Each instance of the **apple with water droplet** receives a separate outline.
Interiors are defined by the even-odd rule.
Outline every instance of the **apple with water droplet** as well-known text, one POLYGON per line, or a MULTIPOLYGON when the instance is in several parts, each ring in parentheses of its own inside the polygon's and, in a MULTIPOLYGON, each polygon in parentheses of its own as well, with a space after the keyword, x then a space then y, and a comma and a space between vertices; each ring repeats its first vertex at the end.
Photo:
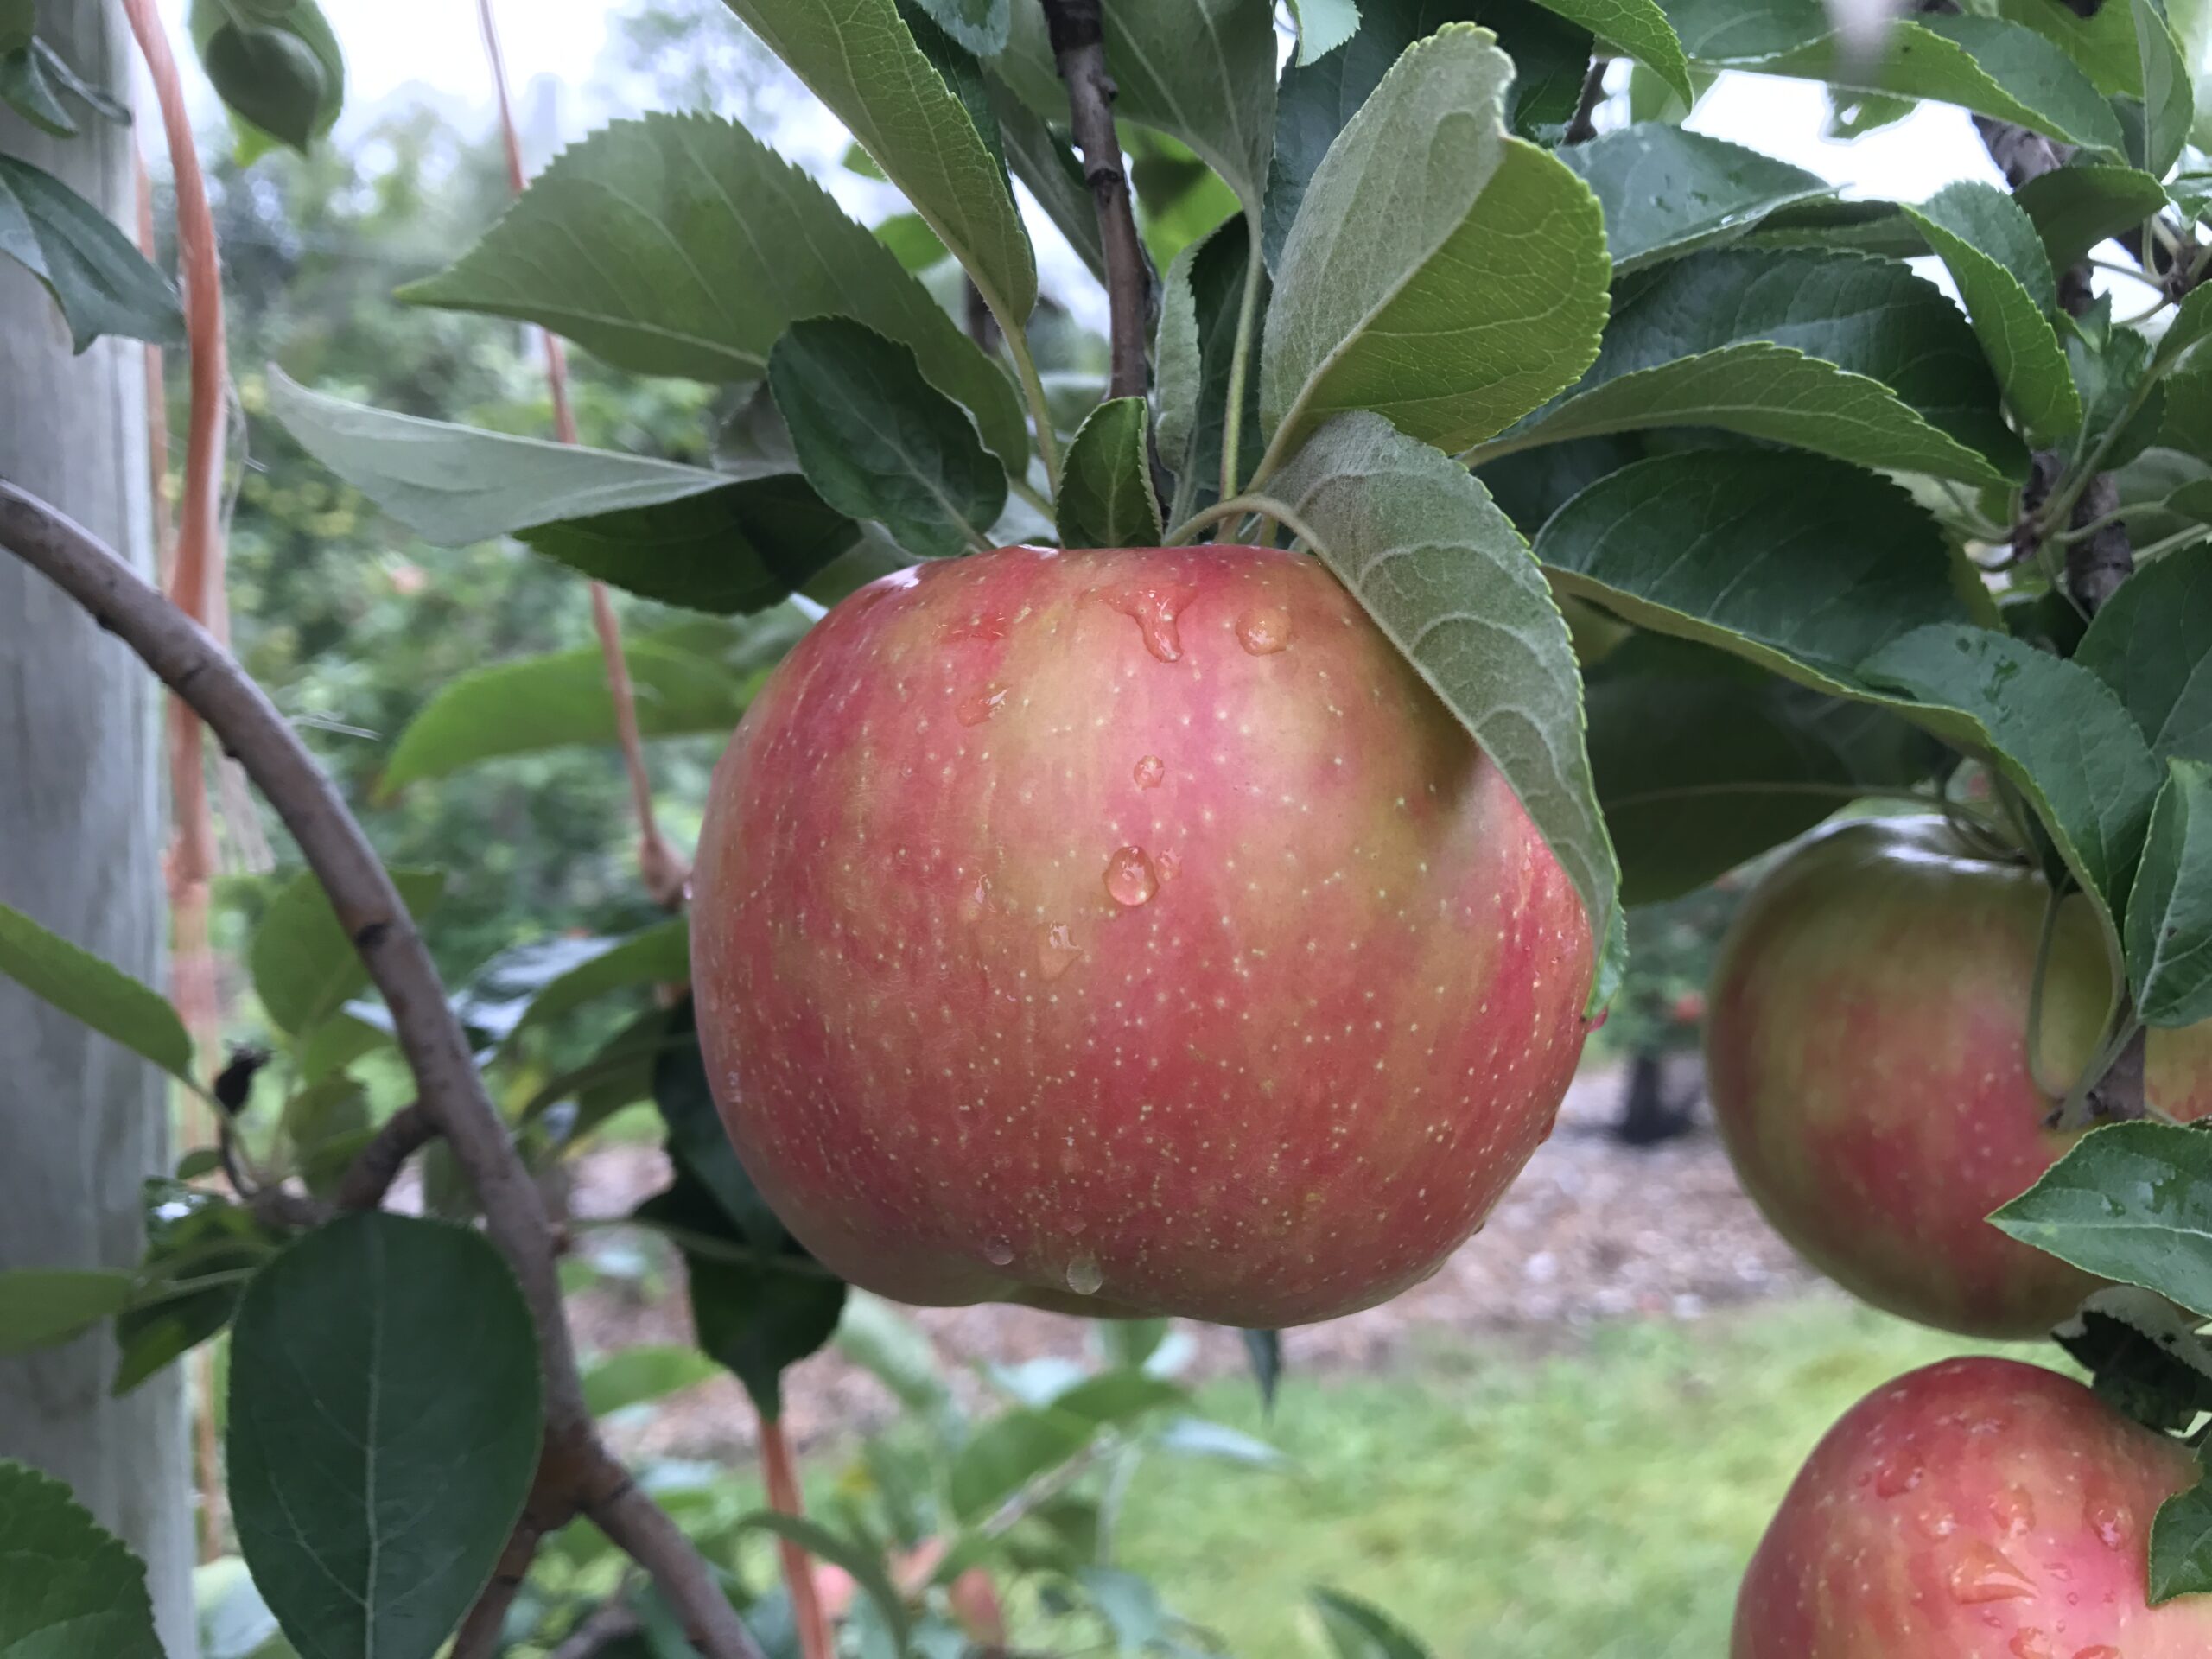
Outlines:
POLYGON ((1177 1314, 1255 1328, 1325 1319, 1378 1302, 1428 1274, 1473 1230, 1547 1134, 1580 1053, 1593 966, 1592 937, 1577 893, 1497 767, 1319 561, 1270 549, 1210 547, 1073 552, 1014 548, 902 572, 849 597, 806 635, 760 692, 716 772, 698 856, 691 940, 699 1029, 722 1114, 747 1167, 796 1237, 854 1283, 912 1303, 1014 1300, 1095 1314, 1177 1314))
POLYGON ((2126 1419, 2081 1383, 2037 1366, 1980 1357, 1932 1364, 1878 1389, 1840 1418, 1800 1471, 1747 1569, 1739 1591, 1730 1659, 2200 1659, 2212 1650, 2212 1597, 2184 1596, 2152 1609, 2147 1603, 2147 1544, 2158 1506, 2197 1480, 2196 1459, 2183 1445, 2126 1419))
MULTIPOLYGON (((1744 906, 1722 947, 1709 999, 1705 1039, 1708 1089, 1718 1123, 1743 1184, 1772 1224, 1815 1266, 1873 1306, 1941 1329, 1983 1337, 2034 1337, 2067 1318, 2098 1282, 2058 1259, 2002 1234, 1985 1217, 2031 1185, 2078 1136, 2047 1127, 2056 1103, 2039 1088, 2028 1061, 2031 995, 2049 887, 2025 862, 1995 861, 1967 848, 1942 820, 1915 817, 1852 822, 1808 840, 1773 870, 1744 906)), ((2041 1015, 2044 1080, 2069 1086, 2088 1065, 2105 1026, 2113 983, 2096 918, 2078 894, 2063 902, 2051 942, 2041 1015)), ((2149 1033, 2146 1091, 2152 1104, 2182 1120, 2212 1113, 2212 1024, 2149 1033)))

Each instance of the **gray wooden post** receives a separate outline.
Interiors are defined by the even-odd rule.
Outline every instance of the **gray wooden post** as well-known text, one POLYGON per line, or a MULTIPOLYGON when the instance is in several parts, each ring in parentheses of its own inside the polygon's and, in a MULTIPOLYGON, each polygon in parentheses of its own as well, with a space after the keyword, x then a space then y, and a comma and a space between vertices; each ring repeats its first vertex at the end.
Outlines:
MULTIPOLYGON (((140 664, 51 586, 14 559, 0 556, 0 899, 157 987, 163 985, 166 906, 159 872, 162 827, 157 687, 140 664)), ((167 1091, 154 1069, 0 981, 0 1266, 131 1267, 141 1253, 140 1182, 169 1165, 167 1091)), ((177 1367, 119 1401, 108 1397, 115 1349, 105 1328, 62 1350, 0 1362, 0 1456, 29 1461, 60 1478, 146 1561, 163 1643, 172 1659, 193 1659, 191 1516, 182 1383, 177 1367)), ((0 259, 0 476, 49 499, 148 569, 150 521, 143 357, 137 343, 105 340, 76 358, 48 295, 15 264, 0 259)), ((93 121, 75 139, 50 139, 0 109, 0 151, 47 168, 128 227, 137 218, 130 133, 93 121)), ((118 92, 131 86, 129 31, 115 0, 44 0, 38 10, 42 34, 86 77, 118 92)))

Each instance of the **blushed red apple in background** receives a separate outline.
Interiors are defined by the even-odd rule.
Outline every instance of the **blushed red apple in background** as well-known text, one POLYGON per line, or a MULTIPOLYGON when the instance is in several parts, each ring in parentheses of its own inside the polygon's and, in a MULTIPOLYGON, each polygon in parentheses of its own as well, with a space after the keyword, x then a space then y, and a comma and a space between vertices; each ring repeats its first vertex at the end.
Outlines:
POLYGON ((1578 895, 1497 768, 1317 560, 1269 550, 1211 547, 1083 552, 1007 549, 887 577, 843 601, 803 639, 757 697, 716 772, 699 854, 691 942, 699 1029, 723 1115, 743 1162, 791 1232, 836 1272, 878 1293, 925 1305, 1009 1299, 1093 1313, 1174 1313, 1249 1327, 1310 1322, 1375 1304, 1429 1274, 1476 1227, 1548 1131, 1580 1050, 1593 947, 1578 895))
POLYGON ((2212 1597, 2183 1597, 2152 1609, 2146 1600, 2147 1541, 2160 1503, 2196 1481, 2196 1463, 2185 1446, 2127 1420, 2080 1383, 2037 1367, 1995 1358, 1966 1358, 1929 1366, 1878 1389, 1839 1421, 1801 1471, 1746 1572, 1738 1603, 1730 1659, 2202 1659, 2212 1651, 2212 1597))
MULTIPOLYGON (((2053 1103, 2037 1090, 2027 1062, 2028 1007, 2047 887, 2036 872, 1973 856, 1940 820, 1916 818, 1852 822, 1808 841, 1774 870, 1745 904, 1720 952, 1706 1029, 1707 1078, 1718 1122, 1743 1183, 1773 1224, 1817 1268, 1874 1306, 1942 1329, 1987 1337, 2034 1336, 2067 1318, 2095 1281, 1989 1225, 1986 1216, 2031 1185, 2075 1138, 2044 1128, 2053 1103)), ((2071 1081, 2087 1064, 2105 1020, 2112 981, 2094 918, 2079 897, 2067 900, 2052 947, 2043 1017, 2046 1075, 2071 1081)), ((2146 1093, 2165 1112, 2189 1120, 2212 1111, 2212 1024, 2149 1034, 2146 1093)))

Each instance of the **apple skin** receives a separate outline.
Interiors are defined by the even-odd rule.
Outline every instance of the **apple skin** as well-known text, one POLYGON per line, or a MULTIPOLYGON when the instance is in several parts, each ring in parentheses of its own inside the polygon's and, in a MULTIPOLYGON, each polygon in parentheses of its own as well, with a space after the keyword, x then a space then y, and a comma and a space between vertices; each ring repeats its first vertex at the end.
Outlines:
POLYGON ((1581 1049, 1594 952, 1578 895, 1497 769, 1318 561, 1268 549, 1214 547, 1069 552, 1014 547, 897 574, 851 595, 809 632, 759 693, 715 773, 696 867, 691 947, 700 1035, 724 1120, 744 1164, 795 1237, 851 1282, 913 1304, 1014 1300, 1096 1315, 1171 1313, 1253 1328, 1319 1320, 1376 1304, 1428 1274, 1476 1228, 1549 1130, 1581 1049))
POLYGON ((2212 1597, 2183 1597, 2155 1609, 2146 1605, 2147 1542, 2158 1505, 2196 1481, 2196 1460, 2183 1446, 2127 1420, 2079 1382, 2028 1363, 1977 1357, 1932 1364, 1878 1389, 1839 1421, 1800 1471, 1746 1571, 1738 1601, 1730 1659, 2197 1659, 2212 1651, 2212 1597))
MULTIPOLYGON (((2067 1318, 2099 1281, 1989 1225, 1986 1215, 2032 1185, 2077 1137, 2044 1128, 2053 1103, 2037 1090, 2027 1065, 2027 1013, 2047 886, 2038 873, 1972 857, 1940 819, 1905 818, 1851 822, 1810 839, 1773 871, 1745 904, 1722 948, 1711 994, 1705 1045, 1708 1087, 1719 1126, 1743 1184, 1771 1223, 1814 1266, 1873 1306, 1937 1328, 1985 1338, 2034 1337, 2067 1318)), ((2094 914, 2078 896, 2063 906, 2049 968, 2043 1019, 2047 1075, 2072 1079, 2086 1066, 2105 1018, 2111 981, 2094 914)), ((2212 1111, 2212 1024, 2149 1033, 2146 1091, 2153 1104, 2183 1120, 2212 1111)))

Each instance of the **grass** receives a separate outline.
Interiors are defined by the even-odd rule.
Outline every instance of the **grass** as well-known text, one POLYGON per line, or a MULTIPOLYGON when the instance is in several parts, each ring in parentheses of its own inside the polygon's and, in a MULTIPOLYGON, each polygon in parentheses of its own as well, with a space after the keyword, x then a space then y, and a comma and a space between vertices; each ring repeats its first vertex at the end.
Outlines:
MULTIPOLYGON (((1153 1578, 1177 1611, 1213 1629, 1244 1659, 1312 1652, 1299 1624, 1306 1586, 1324 1582, 1377 1605, 1426 1639, 1440 1659, 1710 1659, 1726 1653, 1736 1584, 1744 1565, 1802 1460, 1838 1414, 1884 1380, 1971 1346, 1840 1302, 1821 1300, 1691 1325, 1625 1325, 1600 1329, 1571 1357, 1537 1361, 1462 1347, 1434 1351, 1396 1376, 1286 1380, 1272 1424, 1263 1423, 1249 1383, 1209 1384, 1200 1403, 1208 1414, 1271 1440, 1298 1461, 1295 1474, 1274 1474, 1206 1463, 1152 1461, 1136 1478, 1121 1535, 1121 1564, 1153 1578)), ((2046 1344, 2025 1357, 2060 1358, 2046 1344)))

